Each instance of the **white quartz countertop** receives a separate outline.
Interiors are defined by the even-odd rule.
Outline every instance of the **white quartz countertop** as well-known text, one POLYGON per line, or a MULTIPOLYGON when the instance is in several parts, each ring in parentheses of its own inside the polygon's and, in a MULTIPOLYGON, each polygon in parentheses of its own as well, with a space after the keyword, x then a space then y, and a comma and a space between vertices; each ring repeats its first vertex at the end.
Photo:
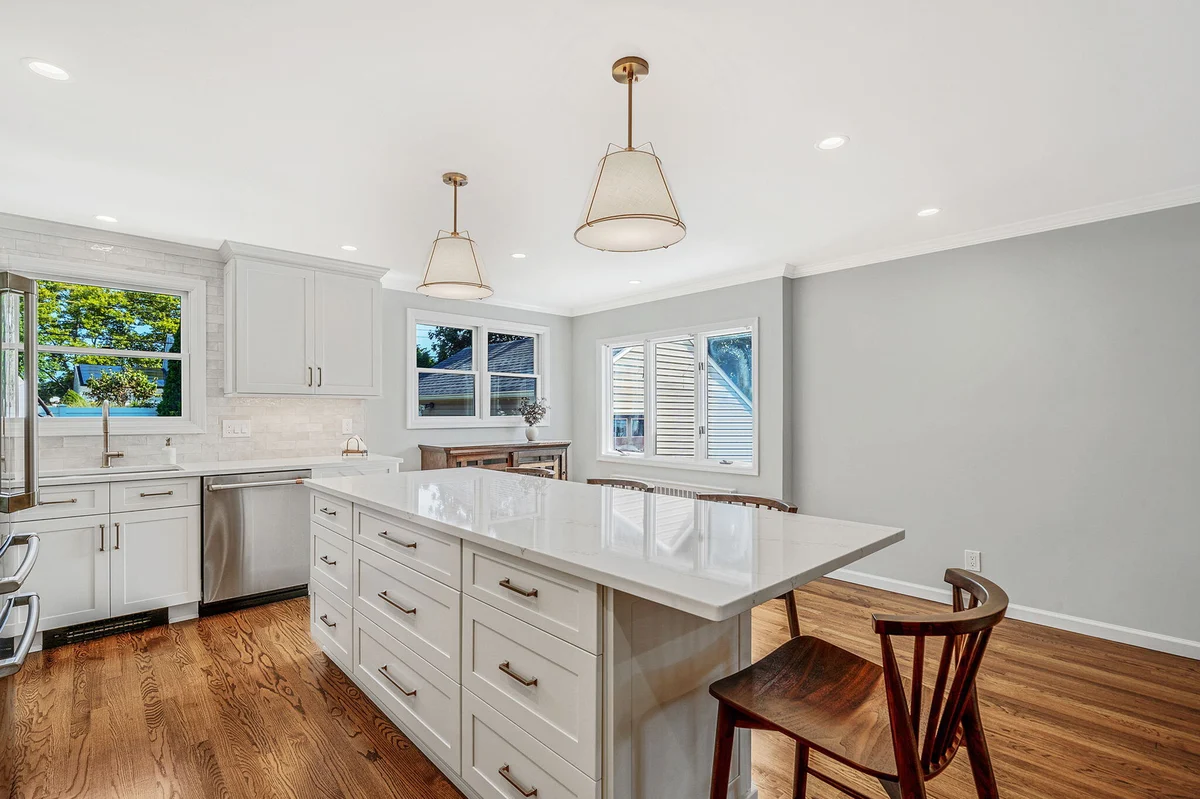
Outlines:
POLYGON ((152 465, 144 466, 115 466, 111 470, 89 467, 78 472, 58 472, 44 473, 39 476, 39 484, 45 486, 160 478, 206 476, 210 475, 278 471, 361 464, 404 463, 401 458, 371 454, 366 457, 344 458, 340 456, 309 456, 305 457, 182 463, 170 468, 152 465))
POLYGON ((770 511, 473 468, 312 479, 308 484, 315 490, 634 595, 711 620, 727 619, 904 539, 903 529, 770 511))

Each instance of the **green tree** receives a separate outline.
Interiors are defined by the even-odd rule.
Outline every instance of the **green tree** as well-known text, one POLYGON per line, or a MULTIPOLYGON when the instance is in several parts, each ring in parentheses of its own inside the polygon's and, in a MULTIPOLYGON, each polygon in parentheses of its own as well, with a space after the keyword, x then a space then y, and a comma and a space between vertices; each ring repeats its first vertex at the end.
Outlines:
POLYGON ((157 386, 145 373, 135 369, 127 369, 120 371, 106 371, 92 377, 85 387, 85 391, 94 402, 108 401, 122 406, 143 404, 154 398, 157 392, 157 386))

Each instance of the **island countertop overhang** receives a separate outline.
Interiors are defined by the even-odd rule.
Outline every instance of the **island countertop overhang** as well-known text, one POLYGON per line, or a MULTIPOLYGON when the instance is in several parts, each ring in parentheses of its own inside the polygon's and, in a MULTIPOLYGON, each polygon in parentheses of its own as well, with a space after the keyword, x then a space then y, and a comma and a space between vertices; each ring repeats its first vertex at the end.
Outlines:
POLYGON ((307 481, 314 491, 353 503, 372 512, 393 517, 713 621, 723 621, 904 539, 902 529, 706 502, 470 468, 318 479, 307 481))

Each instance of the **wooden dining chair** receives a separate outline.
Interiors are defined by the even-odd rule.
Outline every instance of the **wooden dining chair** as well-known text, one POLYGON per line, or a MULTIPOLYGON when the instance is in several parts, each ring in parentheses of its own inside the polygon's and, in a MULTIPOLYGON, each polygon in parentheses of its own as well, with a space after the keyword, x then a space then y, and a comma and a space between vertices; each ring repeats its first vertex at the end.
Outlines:
MULTIPOLYGON (((798 507, 780 500, 772 498, 748 495, 715 493, 699 493, 694 496, 698 500, 764 508, 787 513, 798 513, 798 507)), ((790 636, 794 638, 800 635, 798 612, 794 592, 790 592, 777 598, 784 601, 787 614, 790 636)))
POLYGON ((596 478, 585 481, 590 485, 607 486, 649 493, 654 493, 654 486, 644 482, 628 479, 606 478, 596 478))
POLYGON ((548 468, 529 465, 523 466, 514 466, 506 467, 505 472, 510 473, 551 479, 555 479, 555 474, 552 468, 548 468))
POLYGON ((711 788, 711 799, 726 799, 736 727, 781 732, 796 741, 793 798, 804 798, 809 774, 856 799, 869 799, 866 795, 809 766, 811 749, 878 779, 892 799, 927 799, 925 782, 941 773, 965 743, 979 799, 995 799, 999 796, 980 716, 975 680, 993 628, 1004 618, 1009 601, 1005 592, 989 580, 961 569, 948 569, 944 578, 952 587, 953 612, 918 616, 873 615, 874 629, 881 639, 882 667, 815 637, 805 636, 788 641, 765 658, 709 687, 719 706, 711 788), (913 669, 910 680, 902 677, 892 641, 896 637, 913 638, 913 669), (943 639, 931 692, 924 680, 926 638, 943 639))

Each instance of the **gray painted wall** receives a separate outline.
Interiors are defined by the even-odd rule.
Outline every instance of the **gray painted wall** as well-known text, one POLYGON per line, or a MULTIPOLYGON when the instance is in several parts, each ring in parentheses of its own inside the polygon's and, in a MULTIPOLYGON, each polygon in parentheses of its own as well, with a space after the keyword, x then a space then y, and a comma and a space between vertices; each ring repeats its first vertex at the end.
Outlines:
POLYGON ((964 548, 983 550, 984 573, 1006 588, 1014 603, 1200 641, 1200 320, 1200 204, 794 280, 795 388, 790 404, 796 469, 793 493, 806 513, 905 526, 908 540, 851 567, 858 571, 935 587, 945 566, 962 565, 964 548))
POLYGON ((784 495, 784 476, 788 473, 790 452, 779 432, 785 429, 784 406, 785 382, 792 372, 785 356, 785 330, 790 329, 790 294, 786 279, 778 278, 575 317, 572 366, 574 407, 573 479, 619 474, 693 484, 727 487, 774 496, 784 495), (700 324, 712 324, 753 317, 759 317, 759 365, 760 473, 758 477, 647 466, 625 461, 616 464, 596 460, 599 438, 599 341, 616 336, 643 334, 700 324))
POLYGON ((408 347, 413 346, 407 328, 408 308, 414 308, 486 318, 549 326, 549 346, 546 371, 548 379, 544 392, 551 406, 544 426, 539 428, 541 439, 570 439, 572 430, 571 366, 572 319, 482 303, 434 299, 415 293, 385 289, 383 298, 384 372, 384 397, 365 402, 370 451, 405 458, 404 470, 420 469, 419 443, 441 444, 510 441, 525 441, 524 429, 511 427, 456 429, 407 429, 407 380, 406 371, 408 347))

